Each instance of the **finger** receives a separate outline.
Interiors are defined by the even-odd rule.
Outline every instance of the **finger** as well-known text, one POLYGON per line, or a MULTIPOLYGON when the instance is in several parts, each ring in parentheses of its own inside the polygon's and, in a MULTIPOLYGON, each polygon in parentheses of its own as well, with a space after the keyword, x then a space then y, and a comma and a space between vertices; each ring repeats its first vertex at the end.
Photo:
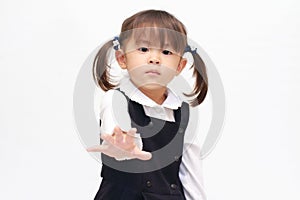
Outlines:
POLYGON ((134 143, 135 145, 135 140, 137 137, 136 132, 136 128, 133 128, 129 129, 125 137, 126 139, 126 143, 130 144, 128 143, 134 143))
POLYGON ((115 138, 115 144, 121 144, 125 142, 125 138, 126 134, 122 133, 116 133, 115 138))
POLYGON ((105 141, 110 143, 113 144, 115 143, 115 136, 114 136, 107 134, 102 134, 100 135, 101 139, 103 139, 105 141))
POLYGON ((123 132, 122 131, 118 126, 116 126, 113 131, 115 134, 119 134, 123 132))
POLYGON ((90 147, 86 148, 87 151, 90 152, 102 152, 106 150, 106 147, 101 145, 97 145, 90 147))
POLYGON ((123 143, 125 139, 124 138, 124 134, 122 130, 118 127, 117 126, 114 128, 115 138, 115 142, 118 143, 123 143))
POLYGON ((142 151, 138 149, 138 150, 133 153, 133 156, 138 159, 143 160, 150 160, 152 158, 152 154, 150 152, 142 151))
POLYGON ((133 143, 136 137, 137 137, 136 134, 137 129, 135 128, 131 128, 131 130, 130 128, 126 134, 127 135, 126 139, 126 142, 131 143, 133 143))
POLYGON ((137 129, 136 128, 132 128, 128 130, 127 134, 133 137, 137 136, 136 135, 137 129))
POLYGON ((124 133, 123 132, 123 137, 122 142, 125 143, 126 143, 127 135, 124 133))

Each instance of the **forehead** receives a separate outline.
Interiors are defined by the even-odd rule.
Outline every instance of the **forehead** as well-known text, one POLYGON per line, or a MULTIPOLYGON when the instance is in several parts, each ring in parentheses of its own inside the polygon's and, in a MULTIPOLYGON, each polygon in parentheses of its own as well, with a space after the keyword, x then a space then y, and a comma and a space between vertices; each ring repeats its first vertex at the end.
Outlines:
POLYGON ((180 51, 180 50, 185 48, 187 39, 185 35, 179 32, 172 30, 163 28, 153 27, 145 27, 143 28, 139 28, 133 29, 129 31, 126 31, 126 33, 122 33, 123 38, 128 41, 125 43, 129 43, 132 45, 145 44, 150 45, 156 47, 163 47, 167 46, 171 47, 176 50, 180 51))
POLYGON ((138 41, 141 40, 148 40, 152 42, 158 41, 163 39, 164 40, 169 40, 167 41, 173 42, 181 40, 185 40, 186 36, 185 35, 173 30, 163 28, 153 27, 143 27, 145 28, 141 28, 133 29, 130 34, 133 39, 138 41))

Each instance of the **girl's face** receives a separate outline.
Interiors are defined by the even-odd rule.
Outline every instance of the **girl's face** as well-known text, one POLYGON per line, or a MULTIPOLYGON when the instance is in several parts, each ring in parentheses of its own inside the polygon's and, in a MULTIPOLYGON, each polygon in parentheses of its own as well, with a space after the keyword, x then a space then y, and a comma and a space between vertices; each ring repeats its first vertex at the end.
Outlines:
POLYGON ((127 42, 125 47, 123 51, 116 51, 116 57, 118 62, 122 69, 127 69, 131 80, 138 88, 149 89, 154 89, 165 88, 170 81, 183 70, 187 62, 179 53, 175 51, 167 41, 163 44, 156 44, 155 40, 142 39, 136 40, 131 39, 127 42))

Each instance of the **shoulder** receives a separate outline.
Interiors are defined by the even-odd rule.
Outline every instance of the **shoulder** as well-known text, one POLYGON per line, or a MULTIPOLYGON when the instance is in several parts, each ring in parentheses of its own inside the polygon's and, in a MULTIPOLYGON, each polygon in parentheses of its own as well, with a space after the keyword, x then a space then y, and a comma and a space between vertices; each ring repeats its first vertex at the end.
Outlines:
POLYGON ((187 101, 182 101, 181 108, 182 112, 186 113, 188 116, 190 111, 190 107, 189 103, 185 102, 187 101))
POLYGON ((125 96, 120 91, 116 89, 111 89, 113 90, 109 90, 103 94, 101 101, 101 105, 100 107, 101 109, 105 109, 107 107, 112 107, 116 105, 122 105, 127 104, 127 100, 125 96))

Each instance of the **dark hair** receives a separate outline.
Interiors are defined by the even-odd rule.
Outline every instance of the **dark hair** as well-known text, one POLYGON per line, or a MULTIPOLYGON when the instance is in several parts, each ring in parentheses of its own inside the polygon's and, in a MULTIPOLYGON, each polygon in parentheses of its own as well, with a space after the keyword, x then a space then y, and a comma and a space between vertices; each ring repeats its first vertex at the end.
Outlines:
MULTIPOLYGON (((176 35, 179 34, 172 34, 174 39, 171 41, 175 41, 173 45, 176 49, 180 49, 179 52, 183 53, 184 49, 187 45, 187 34, 185 26, 175 17, 169 13, 165 11, 159 10, 146 10, 137 13, 130 17, 125 20, 122 25, 121 32, 119 37, 120 47, 125 45, 125 40, 128 39, 133 32, 130 32, 130 30, 134 30, 140 28, 152 27, 163 28, 167 30, 172 30, 173 32, 180 33, 184 36, 179 39, 176 35)), ((93 65, 93 77, 95 82, 105 91, 112 89, 118 86, 118 83, 114 83, 109 73, 110 67, 108 60, 110 54, 109 53, 113 46, 113 40, 110 40, 104 44, 98 52, 95 57, 93 65)), ((189 94, 184 93, 187 97, 191 97, 196 96, 190 103, 191 106, 196 106, 202 103, 206 96, 208 88, 208 83, 206 69, 205 65, 199 54, 197 52, 193 52, 192 54, 194 62, 191 68, 194 68, 193 75, 196 80, 193 91, 189 94)), ((163 41, 165 37, 169 37, 164 32, 158 36, 160 36, 162 41, 163 41)))

